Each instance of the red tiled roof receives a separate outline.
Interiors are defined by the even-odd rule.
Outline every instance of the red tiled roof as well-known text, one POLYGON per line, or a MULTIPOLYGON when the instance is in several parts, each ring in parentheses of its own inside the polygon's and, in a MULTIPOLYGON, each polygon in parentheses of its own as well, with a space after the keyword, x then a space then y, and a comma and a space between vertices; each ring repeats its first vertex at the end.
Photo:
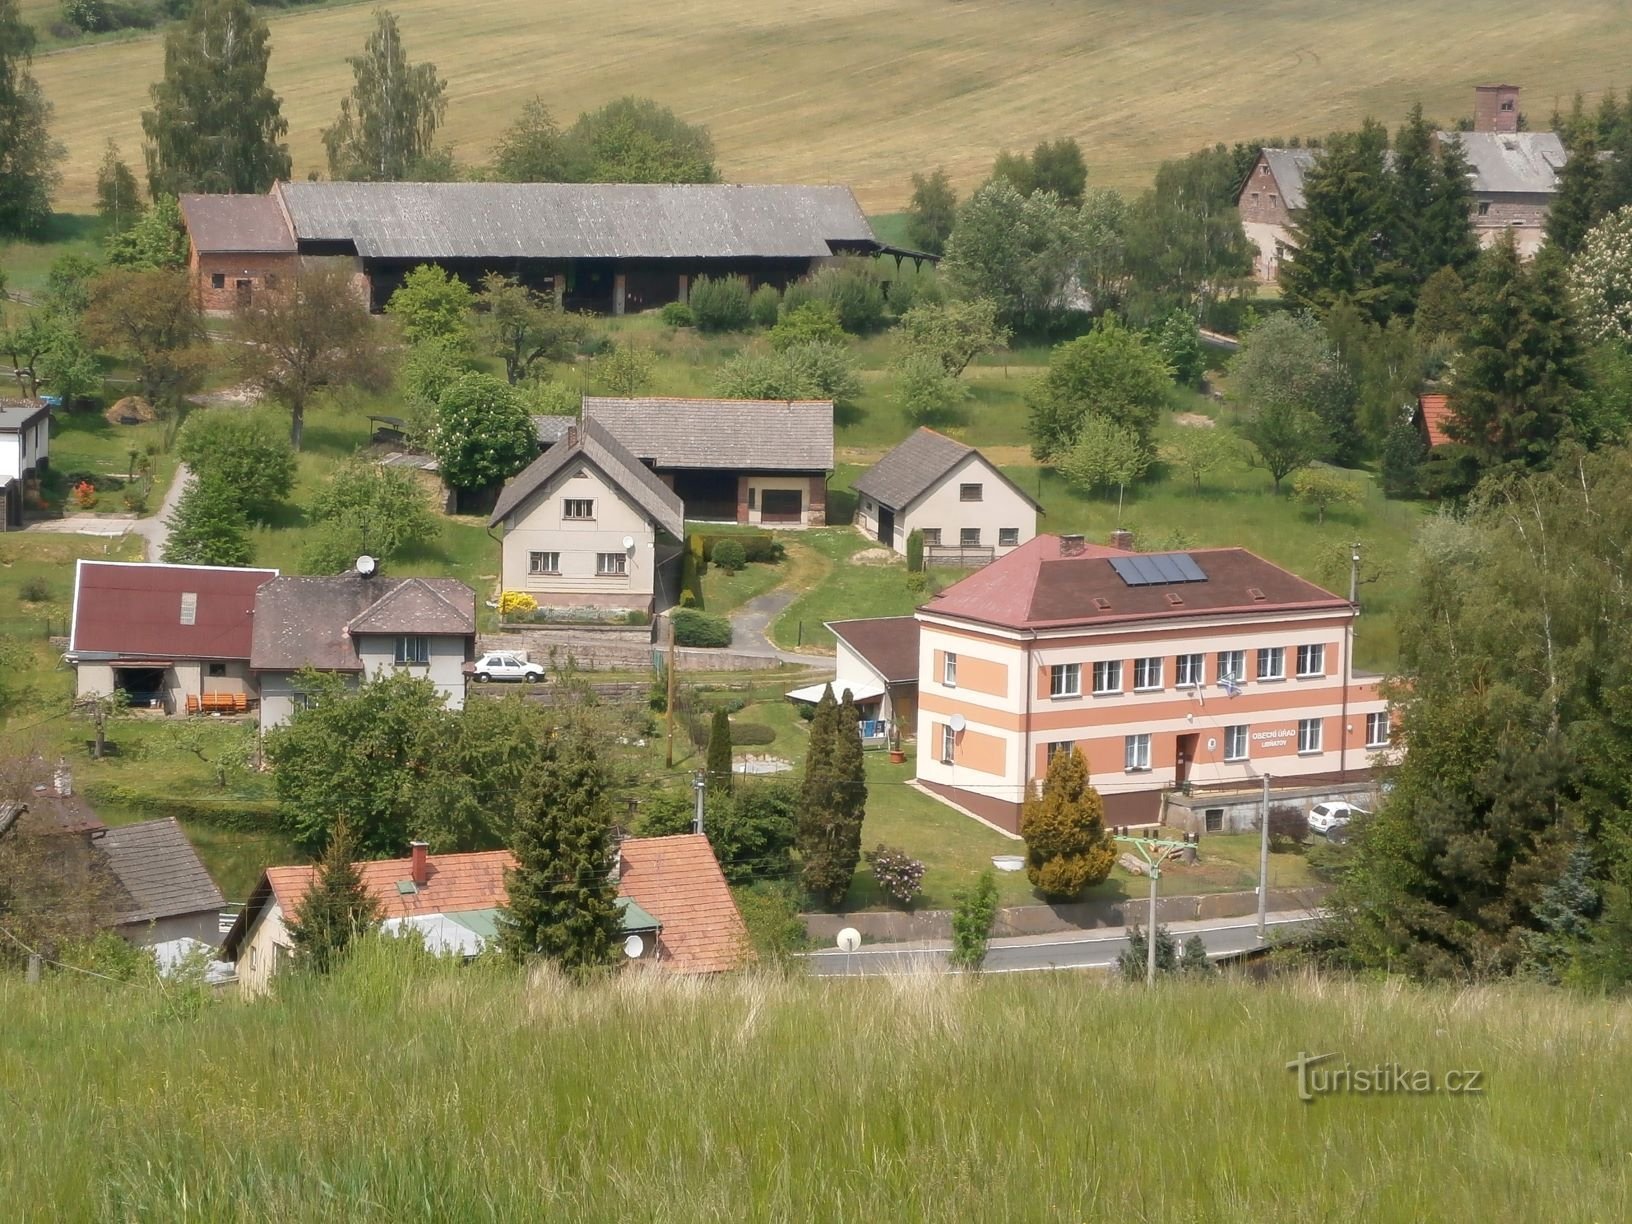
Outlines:
POLYGON ((932 598, 920 611, 1009 628, 1052 628, 1172 618, 1214 613, 1348 607, 1346 601, 1241 548, 1189 549, 1189 554, 1207 577, 1204 581, 1129 587, 1110 564, 1111 559, 1138 555, 1109 547, 1084 544, 1079 552, 1064 554, 1059 536, 1041 535, 932 598))
POLYGON ((1429 447, 1435 447, 1455 442, 1446 431, 1446 425, 1452 416, 1448 396, 1443 394, 1427 394, 1419 396, 1418 402, 1420 415, 1425 428, 1429 447))
POLYGON ((277 570, 155 564, 78 561, 70 652, 161 660, 175 659, 249 660, 251 648, 256 590, 277 576, 277 570), (182 623, 184 594, 197 596, 192 625, 182 623))
MULTIPOLYGON (((411 878, 411 858, 358 862, 364 886, 379 901, 381 918, 405 917, 422 914, 449 914, 501 907, 506 898, 504 875, 515 863, 508 850, 458 854, 432 855, 427 857, 428 883, 404 894, 397 885, 411 878)), ((268 868, 265 876, 284 913, 295 913, 316 872, 313 866, 268 868)))
POLYGON ((618 889, 663 923, 659 939, 660 963, 684 972, 719 972, 739 967, 751 954, 746 929, 709 842, 704 835, 695 833, 651 838, 627 838, 622 844, 622 873, 618 889))

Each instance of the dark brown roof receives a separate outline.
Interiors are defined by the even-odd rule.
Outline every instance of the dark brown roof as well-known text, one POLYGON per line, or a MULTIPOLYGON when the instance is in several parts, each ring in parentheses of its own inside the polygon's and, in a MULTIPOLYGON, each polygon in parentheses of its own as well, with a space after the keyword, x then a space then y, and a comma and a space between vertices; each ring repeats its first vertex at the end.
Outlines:
POLYGON ((174 817, 134 824, 113 827, 93 836, 93 846, 100 851, 119 884, 117 925, 149 922, 169 917, 220 910, 224 899, 174 817))
POLYGON ((1009 628, 1056 628, 1213 614, 1349 607, 1347 601, 1241 548, 1190 549, 1189 555, 1205 575, 1204 581, 1130 586, 1118 574, 1111 560, 1142 555, 1095 545, 1083 545, 1081 553, 1065 554, 1059 536, 1041 535, 947 589, 922 606, 920 611, 1009 628))
POLYGON ((475 634, 475 595, 464 583, 451 579, 365 577, 353 573, 339 576, 280 577, 266 584, 256 599, 250 667, 258 671, 294 671, 304 667, 336 671, 361 671, 361 665, 353 633, 396 633, 468 635, 475 634), (375 607, 388 604, 377 619, 371 619, 375 607))
POLYGON ((521 504, 546 485, 575 459, 581 459, 597 468, 612 487, 620 491, 657 526, 677 539, 684 537, 684 512, 682 500, 596 420, 586 420, 571 441, 553 446, 505 484, 490 519, 489 527, 505 521, 521 504))
POLYGON ((635 456, 659 469, 824 472, 834 467, 833 406, 830 400, 796 401, 645 397, 637 398, 584 397, 583 416, 601 423, 635 456))
POLYGON ((179 197, 180 209, 193 246, 201 253, 296 253, 296 243, 278 200, 274 195, 219 195, 185 194, 179 197))
POLYGON ((1017 486, 975 449, 927 427, 922 427, 886 454, 854 482, 853 491, 873 498, 886 507, 900 512, 934 488, 955 467, 969 455, 976 455, 988 470, 1006 483, 1037 509, 1042 510, 1037 500, 1017 486))
POLYGON ((112 657, 164 660, 178 658, 220 660, 250 658, 256 590, 277 577, 277 570, 181 565, 82 561, 77 562, 73 616, 69 651, 81 658, 112 657), (192 624, 183 623, 186 595, 193 595, 192 624))
POLYGON ((888 617, 827 622, 827 627, 860 656, 879 674, 886 684, 909 682, 916 683, 918 676, 919 623, 914 616, 888 617))

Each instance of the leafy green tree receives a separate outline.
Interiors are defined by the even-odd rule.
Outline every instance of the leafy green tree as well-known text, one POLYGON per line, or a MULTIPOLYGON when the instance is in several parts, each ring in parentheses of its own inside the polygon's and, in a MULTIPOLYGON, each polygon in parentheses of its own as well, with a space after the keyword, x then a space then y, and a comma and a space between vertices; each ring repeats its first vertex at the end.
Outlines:
POLYGON ((1602 216, 1604 169, 1599 159, 1597 141, 1591 130, 1583 128, 1569 143, 1568 157, 1558 176, 1558 186, 1548 207, 1545 225, 1546 242, 1567 257, 1576 254, 1602 216))
POLYGON ((443 479, 455 489, 480 489, 499 485, 538 456, 537 432, 523 400, 508 384, 488 373, 466 373, 445 390, 438 401, 435 425, 428 440, 443 479))
POLYGON ((739 278, 730 276, 714 277, 702 276, 691 284, 688 299, 698 330, 710 333, 745 330, 751 322, 750 293, 745 282, 739 278))
POLYGON ((103 242, 110 266, 142 270, 178 270, 186 267, 189 255, 189 244, 176 196, 160 195, 125 228, 108 234, 103 242))
POLYGON ((1206 371, 1206 361, 1196 320, 1181 309, 1169 313, 1152 332, 1154 342, 1173 373, 1174 381, 1181 386, 1195 388, 1200 386, 1206 371))
POLYGON ((961 408, 971 394, 970 387, 948 372, 943 364, 932 354, 921 352, 909 352, 894 368, 896 380, 896 397, 906 421, 917 426, 929 426, 955 423, 959 418, 961 408))
POLYGON ((51 139, 49 128, 52 108, 29 69, 36 40, 35 30, 21 19, 17 0, 0 0, 0 237, 30 237, 39 234, 50 217, 52 195, 60 179, 58 164, 67 153, 61 144, 51 139))
POLYGON ((718 183, 713 142, 706 126, 683 123, 671 109, 649 99, 626 96, 580 116, 565 136, 566 179, 577 182, 668 183, 718 183))
POLYGON ((845 332, 833 307, 825 301, 809 300, 784 313, 770 329, 767 337, 773 350, 780 352, 794 346, 817 342, 845 345, 847 341, 845 332))
POLYGON ((1078 207, 1083 201, 1087 180, 1087 168, 1079 145, 1073 138, 1060 138, 1053 141, 1040 141, 1031 154, 1030 177, 1031 191, 1052 191, 1064 204, 1078 207))
POLYGON ((1232 398, 1252 409, 1281 404, 1306 411, 1322 423, 1316 451, 1308 458, 1324 458, 1344 466, 1353 466, 1365 449, 1365 439, 1360 436, 1355 418, 1356 394, 1352 377, 1321 323, 1309 314, 1279 314, 1263 322, 1242 339, 1240 349, 1230 364, 1232 398))
POLYGON ((100 384, 100 370, 84 342, 78 321, 72 314, 47 307, 12 316, 0 315, 0 354, 9 359, 9 367, 24 396, 32 398, 44 391, 62 396, 66 404, 92 391, 100 384))
POLYGON ((1163 461, 1190 478, 1195 492, 1199 494, 1205 477, 1211 472, 1227 464, 1238 452, 1237 440, 1231 432, 1222 426, 1216 425, 1210 428, 1204 426, 1181 429, 1171 443, 1161 449, 1163 461))
POLYGON ((380 918, 380 904, 363 883, 361 871, 352 860, 356 847, 343 816, 336 823, 310 885, 292 915, 285 915, 285 926, 300 963, 324 974, 339 965, 351 943, 376 926, 380 918))
POLYGON ((438 852, 456 852, 499 847, 509 840, 517 795, 528 772, 540 759, 541 747, 556 731, 555 721, 542 707, 517 693, 507 697, 468 702, 456 715, 430 729, 437 738, 428 757, 435 763, 418 771, 407 799, 411 831, 438 852))
POLYGON ((1358 483, 1340 475, 1330 468, 1310 467, 1298 471, 1292 476, 1292 495, 1301 503, 1315 510, 1318 522, 1323 524, 1325 513, 1336 507, 1362 504, 1364 492, 1358 483))
POLYGON ((807 279, 806 285, 813 299, 829 306, 845 332, 854 335, 865 335, 878 329, 884 321, 885 303, 883 284, 872 262, 858 258, 824 266, 807 279))
POLYGON ((1028 392, 1029 428, 1034 456, 1044 460, 1063 452, 1075 441, 1089 415, 1101 416, 1132 431, 1143 447, 1149 447, 1172 384, 1172 374, 1161 354, 1140 335, 1119 325, 1114 316, 1105 316, 1088 335, 1055 346, 1047 370, 1028 392))
POLYGON ((302 444, 305 411, 317 394, 346 387, 376 389, 389 383, 389 373, 377 328, 344 262, 318 259, 303 260, 294 276, 276 292, 261 292, 239 315, 242 344, 234 348, 234 362, 241 377, 290 412, 290 443, 297 452, 302 444))
POLYGON ((909 205, 906 231, 908 244, 915 249, 935 255, 942 254, 956 222, 957 198, 945 168, 938 168, 927 177, 915 172, 912 176, 913 190, 909 205))
POLYGON ((622 928, 614 873, 612 818, 606 778, 595 744, 580 730, 569 730, 545 744, 543 760, 529 773, 518 800, 511 842, 516 867, 506 875, 507 900, 499 915, 499 947, 519 962, 538 956, 578 975, 613 962, 622 928))
POLYGON ((502 181, 524 183, 565 181, 566 153, 563 136, 542 96, 534 95, 523 106, 516 120, 504 131, 493 151, 495 177, 502 181))
POLYGON ((1625 207, 1607 216, 1584 236, 1569 269, 1569 284, 1576 319, 1585 338, 1592 343, 1612 343, 1632 348, 1632 207, 1625 207))
POLYGON ((977 973, 983 966, 997 909, 997 890, 994 873, 987 867, 978 878, 973 888, 959 894, 952 916, 952 946, 948 962, 953 968, 977 973))
POLYGON ((1070 750, 1054 754, 1041 787, 1028 792, 1022 811, 1019 831, 1027 846, 1026 870, 1029 881, 1049 900, 1070 900, 1108 876, 1115 861, 1115 843, 1104 826, 1104 806, 1100 794, 1089 782, 1086 761, 1075 745, 1070 750))
POLYGON ((1397 278, 1386 243, 1393 220, 1392 187, 1385 163, 1387 132, 1369 119, 1358 132, 1335 133, 1304 178, 1304 207, 1296 214, 1292 227, 1292 242, 1297 256, 1281 263, 1281 286, 1289 302, 1322 315, 1340 298, 1348 298, 1373 318, 1382 321, 1397 307, 1397 278))
POLYGON ((1084 491, 1113 487, 1117 488, 1119 521, 1126 486, 1139 480, 1148 469, 1152 458, 1151 451, 1131 429, 1102 416, 1091 415, 1084 420, 1075 442, 1055 460, 1060 473, 1074 486, 1084 491))
POLYGON ((424 264, 411 270, 386 304, 385 312, 398 322, 408 343, 413 346, 436 340, 460 348, 466 347, 470 339, 470 314, 475 300, 467 284, 436 265, 424 264))
POLYGON ((721 707, 713 712, 707 748, 706 765, 707 786, 709 791, 730 794, 733 781, 731 731, 728 713, 721 707))
POLYGON ((1233 159, 1221 145, 1178 160, 1165 161, 1158 167, 1153 187, 1131 206, 1126 224, 1126 266, 1131 285, 1130 308, 1149 319, 1177 309, 1193 315, 1206 309, 1212 301, 1246 292, 1253 267, 1253 249, 1246 238, 1236 205, 1242 175, 1236 171, 1233 159))
POLYGON ((202 322, 188 277, 178 271, 111 268, 91 283, 84 325, 87 338, 100 349, 122 358, 133 367, 142 395, 159 410, 173 408, 182 396, 200 382, 207 360, 202 322))
POLYGON ((1026 195, 1006 181, 994 181, 979 189, 959 210, 957 225, 948 242, 941 272, 955 296, 988 298, 997 304, 999 321, 1010 327, 1031 330, 1047 324, 1060 309, 1082 254, 1078 215, 1049 191, 1026 195))
POLYGON ((1278 494, 1286 476, 1316 459, 1329 446, 1327 430, 1314 412, 1296 403, 1281 399, 1274 399, 1250 409, 1239 423, 1238 431, 1251 448, 1255 463, 1268 471, 1272 478, 1273 491, 1278 494))
MULTIPOLYGON (((792 873, 791 851, 795 842, 799 807, 799 788, 787 781, 736 779, 730 791, 710 790, 705 800, 704 831, 729 884, 786 880, 792 873)), ((690 793, 670 790, 642 800, 637 828, 641 836, 664 836, 691 832, 695 800, 690 793)))
POLYGON ((260 194, 292 174, 287 143, 282 143, 289 128, 281 113, 281 100, 266 84, 270 48, 268 27, 245 0, 198 0, 185 23, 166 34, 164 77, 150 88, 154 108, 141 114, 150 196, 191 192, 260 194))
POLYGON ((238 492, 218 477, 205 476, 192 478, 168 519, 169 532, 162 551, 162 558, 166 563, 225 566, 247 566, 254 555, 248 532, 248 524, 238 492))
POLYGON ((657 364, 657 355, 649 348, 631 343, 615 345, 594 360, 593 371, 596 379, 609 395, 626 397, 642 395, 651 385, 657 364))
POLYGON ((262 413, 247 413, 238 408, 220 407, 191 412, 185 421, 177 437, 176 454, 200 479, 216 479, 234 492, 245 512, 264 519, 268 511, 292 492, 296 469, 295 453, 287 437, 262 413))
POLYGON ((110 136, 106 143, 104 155, 97 172, 96 182, 97 212, 110 233, 118 233, 131 226, 142 211, 138 186, 134 174, 121 157, 117 143, 110 136))
POLYGON ((1432 274, 1423 285, 1419 295, 1414 324, 1419 334, 1429 340, 1460 337, 1467 325, 1464 302, 1466 289, 1462 278, 1454 267, 1445 266, 1432 274))
POLYGON ((310 573, 338 573, 347 570, 360 554, 388 560, 409 548, 435 539, 440 529, 423 489, 411 473, 403 469, 383 467, 356 457, 341 464, 319 492, 309 512, 316 528, 310 533, 302 557, 303 568, 310 573))
POLYGON ((531 375, 541 363, 571 361, 588 328, 582 319, 556 308, 554 301, 497 272, 483 277, 481 290, 475 299, 478 338, 484 350, 504 361, 507 382, 514 386, 531 375))
MULTIPOLYGON (((1327 415, 1328 428, 1334 433, 1358 430, 1351 445, 1334 447, 1331 456, 1351 462, 1362 453, 1378 453, 1390 429, 1445 360, 1446 343, 1425 335, 1403 316, 1393 316, 1381 327, 1345 300, 1340 302, 1326 315, 1325 334, 1351 384, 1352 408, 1344 409, 1345 396, 1335 400, 1339 415, 1327 415)), ((1341 379, 1335 389, 1341 392, 1341 379)))
POLYGON ((863 385, 847 346, 814 341, 767 354, 744 352, 729 360, 717 370, 714 387, 717 394, 729 398, 793 400, 831 399, 837 411, 849 411, 862 394, 863 385))
MULTIPOLYGON (((401 382, 416 429, 423 435, 434 427, 435 408, 444 392, 467 373, 477 371, 480 367, 471 352, 458 343, 432 338, 410 347, 401 365, 401 382)), ((578 408, 574 402, 570 410, 575 414, 578 408)), ((535 405, 534 412, 546 411, 535 405)), ((526 385, 535 389, 539 384, 534 383, 526 385)))
POLYGON ((901 347, 907 355, 920 354, 931 356, 953 377, 959 376, 975 358, 1003 347, 1010 338, 1009 329, 998 324, 996 303, 988 299, 969 298, 960 300, 914 305, 902 315, 895 329, 901 347))
POLYGON ((432 63, 409 63, 395 16, 385 9, 375 10, 375 26, 366 41, 363 54, 348 58, 355 79, 349 96, 343 99, 336 123, 322 132, 330 176, 337 180, 390 182, 408 179, 433 151, 433 139, 446 111, 445 84, 432 63))

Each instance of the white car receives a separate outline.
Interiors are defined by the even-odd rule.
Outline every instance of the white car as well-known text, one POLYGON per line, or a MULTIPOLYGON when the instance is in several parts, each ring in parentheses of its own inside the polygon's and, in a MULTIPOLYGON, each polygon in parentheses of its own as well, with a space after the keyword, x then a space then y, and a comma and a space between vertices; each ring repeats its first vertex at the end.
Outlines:
POLYGON ((477 658, 472 667, 475 680, 481 684, 494 680, 511 680, 529 682, 541 682, 545 677, 545 667, 528 660, 525 654, 511 651, 491 651, 477 658))
POLYGON ((1347 824, 1355 817, 1362 817, 1368 814, 1362 809, 1353 804, 1342 801, 1321 802, 1313 806, 1307 817, 1309 828, 1316 833, 1327 834, 1336 827, 1347 824))

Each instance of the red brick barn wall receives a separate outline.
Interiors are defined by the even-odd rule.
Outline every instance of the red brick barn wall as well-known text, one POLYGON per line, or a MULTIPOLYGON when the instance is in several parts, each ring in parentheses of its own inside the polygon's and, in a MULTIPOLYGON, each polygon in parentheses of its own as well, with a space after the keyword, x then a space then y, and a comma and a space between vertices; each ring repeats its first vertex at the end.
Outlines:
POLYGON ((200 253, 194 249, 189 264, 201 307, 205 311, 230 313, 239 307, 238 281, 249 280, 251 296, 288 283, 295 274, 297 257, 293 254, 257 253, 232 254, 200 253))

